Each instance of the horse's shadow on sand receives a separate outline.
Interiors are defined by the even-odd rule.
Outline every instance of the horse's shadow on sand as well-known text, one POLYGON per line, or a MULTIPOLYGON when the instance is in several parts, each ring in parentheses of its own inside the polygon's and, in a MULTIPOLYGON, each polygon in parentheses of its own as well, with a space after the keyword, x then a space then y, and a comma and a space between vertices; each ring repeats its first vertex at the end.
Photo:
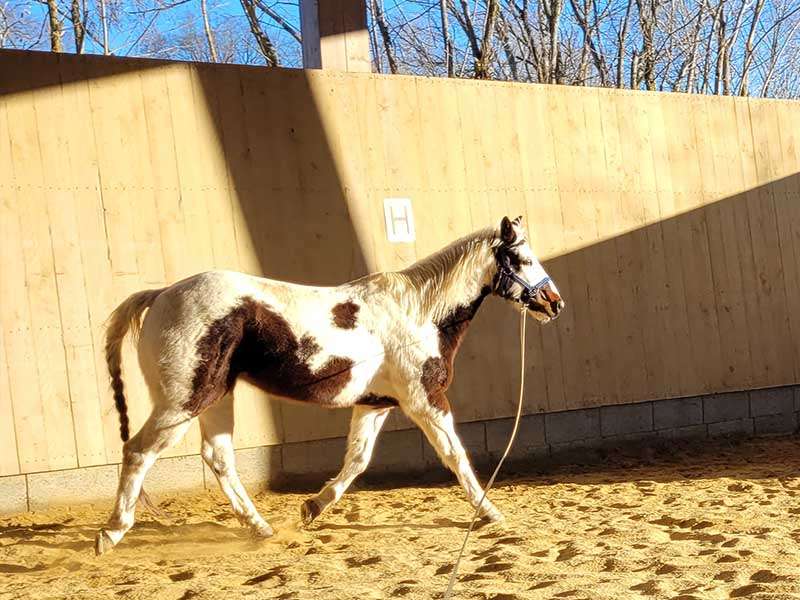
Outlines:
MULTIPOLYGON (((159 545, 181 544, 189 542, 215 544, 222 542, 252 542, 254 547, 258 542, 249 537, 246 530, 238 526, 234 527, 208 521, 196 523, 187 523, 183 522, 171 523, 152 520, 140 520, 126 537, 124 548, 131 548, 152 545, 156 538, 159 545)), ((24 546, 40 547, 55 550, 68 550, 80 553, 94 553, 94 537, 102 524, 91 524, 71 525, 67 523, 45 523, 22 526, 16 525, 0 526, 0 536, 4 541, 3 547, 24 546)), ((26 572, 46 569, 39 566, 28 568, 16 565, 5 565, 0 562, 0 572, 26 572)))
MULTIPOLYGON (((437 530, 445 528, 454 528, 463 530, 467 530, 470 525, 470 521, 457 521, 447 518, 435 518, 432 523, 398 522, 393 523, 371 524, 347 523, 349 524, 325 523, 321 523, 310 529, 309 532, 318 531, 339 530, 343 531, 352 530, 350 531, 414 530, 424 531, 431 530, 437 530)), ((472 530, 482 529, 490 524, 486 521, 482 520, 478 520, 472 530)))

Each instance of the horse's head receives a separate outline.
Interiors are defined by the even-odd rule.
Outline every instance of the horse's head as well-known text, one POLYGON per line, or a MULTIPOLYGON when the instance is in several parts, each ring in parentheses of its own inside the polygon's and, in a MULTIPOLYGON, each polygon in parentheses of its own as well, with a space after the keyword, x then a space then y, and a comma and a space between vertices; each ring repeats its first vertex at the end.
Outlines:
POLYGON ((565 305, 554 282, 550 278, 532 251, 520 216, 512 221, 506 216, 501 222, 498 241, 495 249, 496 271, 492 284, 493 293, 505 299, 525 305, 530 313, 541 323, 546 323, 557 317, 565 305))

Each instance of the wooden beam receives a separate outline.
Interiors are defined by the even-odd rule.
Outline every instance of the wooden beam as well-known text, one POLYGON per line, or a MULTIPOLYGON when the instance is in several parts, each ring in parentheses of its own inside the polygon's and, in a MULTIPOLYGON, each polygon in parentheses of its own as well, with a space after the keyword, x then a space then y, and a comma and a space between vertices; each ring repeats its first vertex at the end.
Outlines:
POLYGON ((304 68, 333 70, 353 72, 371 72, 371 61, 366 19, 366 4, 364 0, 300 0, 300 7, 302 38, 303 62, 304 68))

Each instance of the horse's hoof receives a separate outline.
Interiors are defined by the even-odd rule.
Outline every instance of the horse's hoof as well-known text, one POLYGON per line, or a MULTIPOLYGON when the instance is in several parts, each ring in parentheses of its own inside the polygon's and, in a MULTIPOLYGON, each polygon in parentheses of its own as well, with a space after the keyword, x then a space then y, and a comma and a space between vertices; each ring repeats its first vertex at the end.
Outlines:
POLYGON ((114 543, 109 536, 105 531, 106 530, 101 529, 96 535, 94 548, 96 556, 99 556, 113 549, 114 543))
POLYGON ((268 523, 264 522, 262 524, 256 525, 252 527, 252 533, 254 537, 261 538, 268 538, 274 535, 274 532, 271 526, 268 523))
POLYGON ((319 505, 312 499, 306 499, 301 506, 301 518, 304 525, 310 525, 321 512, 319 505))
POLYGON ((492 506, 489 509, 485 510, 481 516, 481 519, 488 523, 499 523, 505 520, 504 515, 496 508, 492 506))

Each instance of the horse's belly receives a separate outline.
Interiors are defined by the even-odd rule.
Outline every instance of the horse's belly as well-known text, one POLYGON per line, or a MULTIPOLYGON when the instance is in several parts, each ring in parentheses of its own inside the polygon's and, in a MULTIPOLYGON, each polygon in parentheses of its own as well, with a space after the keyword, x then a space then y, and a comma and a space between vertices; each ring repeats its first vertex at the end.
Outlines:
POLYGON ((330 407, 344 407, 353 405, 364 393, 377 371, 377 367, 367 363, 356 364, 352 359, 335 356, 328 359, 319 369, 312 371, 298 368, 291 364, 249 370, 240 374, 241 377, 271 395, 300 402, 317 404, 330 407))
POLYGON ((333 407, 350 406, 363 394, 383 363, 383 352, 378 340, 366 332, 346 332, 325 339, 303 335, 296 343, 281 345, 278 340, 261 338, 256 341, 250 340, 246 348, 239 348, 247 353, 247 359, 233 361, 238 367, 236 374, 272 395, 296 401, 333 407))

